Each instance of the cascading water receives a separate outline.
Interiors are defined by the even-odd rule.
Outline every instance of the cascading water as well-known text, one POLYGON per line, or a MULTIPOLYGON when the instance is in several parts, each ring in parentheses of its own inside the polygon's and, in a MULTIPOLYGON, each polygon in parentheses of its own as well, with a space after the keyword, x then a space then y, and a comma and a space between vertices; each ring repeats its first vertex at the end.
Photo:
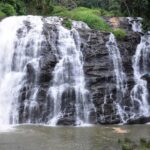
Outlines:
POLYGON ((108 49, 110 57, 111 58, 113 63, 115 76, 116 86, 116 101, 114 101, 115 107, 116 105, 117 113, 120 117, 122 122, 125 123, 127 115, 127 114, 124 109, 122 105, 123 98, 125 93, 126 93, 126 75, 123 70, 122 61, 121 55, 116 41, 115 37, 111 32, 109 39, 109 40, 106 44, 106 46, 108 49))
POLYGON ((139 45, 137 47, 136 52, 133 58, 133 62, 134 76, 135 83, 134 87, 131 92, 131 96, 133 107, 133 111, 132 118, 143 116, 148 117, 150 116, 150 110, 149 93, 147 87, 147 81, 141 78, 145 75, 149 74, 150 72, 149 66, 150 64, 149 58, 150 54, 150 35, 146 34, 145 35, 141 37, 141 41, 139 45))
POLYGON ((129 23, 132 27, 132 30, 135 32, 142 32, 142 23, 141 25, 142 18, 138 17, 137 18, 129 17, 127 18, 129 23))
MULTIPOLYGON (((24 83, 26 74, 26 66, 30 63, 35 69, 38 73, 38 62, 39 60, 38 55, 40 44, 42 40, 41 31, 42 33, 42 21, 40 17, 33 17, 29 16, 27 17, 12 17, 4 19, 0 24, 0 41, 1 39, 0 47, 1 51, 0 58, 1 63, 0 66, 1 77, 0 84, 0 98, 1 96, 0 103, 0 124, 6 124, 13 123, 11 124, 19 123, 19 114, 18 106, 19 108, 18 100, 19 92, 21 88, 24 83), (26 21, 30 22, 29 27, 25 26, 25 21, 26 21), (22 33, 19 35, 18 31, 22 33)), ((37 80, 35 77, 35 88, 32 92, 33 95, 30 101, 25 105, 29 105, 31 111, 32 111, 33 105, 36 104, 35 96, 34 96, 37 90, 36 81, 37 80)), ((27 121, 31 122, 30 120, 27 121)))
POLYGON ((83 67, 83 58, 82 53, 80 50, 80 37, 78 31, 73 28, 72 30, 68 30, 61 25, 62 19, 57 17, 49 17, 45 18, 36 16, 24 16, 20 17, 10 17, 5 19, 0 22, 0 70, 1 75, 0 82, 0 124, 33 123, 47 123, 55 126, 60 119, 67 116, 71 116, 75 124, 79 125, 89 123, 90 112, 93 108, 93 105, 89 97, 89 92, 85 87, 85 83, 83 67), (58 62, 54 68, 52 81, 49 79, 49 85, 40 83, 41 69, 41 64, 43 57, 43 51, 50 51, 51 49, 53 54, 54 53, 58 62), (45 99, 39 100, 39 94, 46 86, 49 86, 47 92, 45 99), (48 32, 52 30, 53 35, 57 37, 56 41, 50 40, 51 34, 48 32), (44 34, 44 27, 51 29, 44 34), (66 101, 71 103, 69 105, 65 105, 66 101))
MULTIPOLYGON (((132 107, 130 116, 132 116, 129 118, 133 119, 141 117, 141 116, 148 117, 150 116, 150 107, 149 94, 146 80, 142 79, 143 76, 149 74, 150 68, 149 70, 150 61, 149 63, 150 49, 150 35, 147 33, 141 37, 141 41, 139 45, 138 45, 134 56, 133 57, 133 62, 134 78, 135 84, 131 92, 132 107)), ((129 18, 129 22, 132 26, 132 30, 135 32, 142 32, 142 26, 141 22, 142 18, 139 18, 139 17, 135 19, 133 18, 129 18)))
POLYGON ((92 103, 89 99, 89 94, 87 89, 85 89, 85 82, 83 68, 83 58, 82 54, 80 50, 80 38, 78 33, 75 29, 69 30, 61 26, 58 26, 58 52, 57 56, 59 60, 58 61, 54 70, 53 75, 54 76, 53 80, 53 84, 49 89, 49 94, 52 99, 53 99, 54 107, 52 115, 50 119, 50 124, 52 125, 56 125, 59 119, 67 115, 69 116, 69 112, 67 113, 65 109, 62 108, 62 101, 71 101, 68 99, 72 99, 74 94, 75 98, 75 112, 76 122, 75 122, 77 125, 87 123, 89 123, 89 117, 91 109, 93 108, 92 103), (70 97, 63 97, 64 92, 68 92, 67 96, 70 95, 70 97))
MULTIPOLYGON (((0 125, 27 123, 37 123, 53 125, 61 124, 72 125, 83 125, 103 120, 107 122, 107 117, 109 117, 110 122, 115 120, 120 121, 123 123, 128 123, 128 120, 143 117, 150 117, 150 113, 149 90, 147 86, 148 82, 146 81, 145 76, 149 75, 150 70, 149 67, 150 63, 149 59, 150 53, 150 35, 146 34, 142 36, 141 41, 136 50, 133 60, 134 79, 135 83, 130 95, 130 87, 127 89, 128 78, 127 78, 123 68, 121 55, 115 38, 113 34, 110 34, 109 40, 106 44, 108 50, 109 56, 113 64, 114 72, 114 80, 111 75, 106 73, 110 78, 111 88, 105 89, 107 85, 100 86, 96 89, 91 86, 91 81, 99 83, 103 77, 101 74, 101 68, 99 69, 93 65, 93 59, 89 60, 85 59, 86 63, 85 65, 81 49, 87 44, 92 50, 97 46, 95 42, 96 38, 95 33, 87 39, 84 36, 82 28, 91 34, 90 28, 85 24, 81 22, 73 21, 73 28, 70 30, 62 26, 63 22, 63 18, 55 17, 24 16, 20 17, 11 17, 4 19, 0 22, 0 71, 1 75, 0 80, 0 125), (95 97, 103 95, 103 89, 106 94, 104 97, 104 101, 94 101, 95 97), (86 87, 84 72, 84 66, 87 77, 88 87, 91 91, 88 91, 86 87), (96 107, 96 111, 92 102, 93 100, 96 107), (85 45, 83 44, 84 40, 88 41, 85 45), (90 44, 95 44, 91 48, 90 44), (96 70, 93 75, 94 68, 96 70), (132 97, 130 98, 126 99, 126 97, 132 97), (82 37, 80 40, 80 34, 82 37), (92 37, 94 41, 90 39, 92 37), (92 66, 93 68, 88 68, 92 66)), ((133 21, 133 28, 135 32, 141 32, 140 24, 133 21)), ((90 54, 85 49, 85 58, 90 54)), ((94 58, 94 63, 98 61, 99 63, 99 58, 94 58)), ((105 44, 102 39, 100 40, 101 44, 105 44)))
MULTIPOLYGON (((141 41, 139 45, 137 47, 136 52, 133 58, 133 64, 134 78, 135 84, 132 90, 131 89, 131 94, 130 107, 127 106, 125 101, 126 101, 124 96, 126 95, 127 89, 126 79, 126 75, 123 71, 122 61, 121 57, 115 38, 113 34, 110 34, 109 40, 106 44, 107 49, 108 47, 110 57, 112 60, 114 66, 114 70, 116 82, 116 90, 117 88, 116 95, 116 101, 114 101, 114 105, 115 105, 117 110, 117 114, 120 116, 122 123, 126 123, 131 120, 135 120, 141 117, 149 117, 150 115, 150 110, 149 93, 147 85, 147 81, 144 78, 145 75, 149 75, 149 71, 150 71, 149 67, 150 63, 149 59, 150 53, 150 36, 149 34, 145 34, 145 35, 141 37, 141 41)), ((141 23, 142 18, 134 18, 128 17, 129 24, 133 25, 132 26, 132 30, 135 32, 142 32, 141 23)), ((104 100, 105 102, 106 104, 106 100, 104 100)))

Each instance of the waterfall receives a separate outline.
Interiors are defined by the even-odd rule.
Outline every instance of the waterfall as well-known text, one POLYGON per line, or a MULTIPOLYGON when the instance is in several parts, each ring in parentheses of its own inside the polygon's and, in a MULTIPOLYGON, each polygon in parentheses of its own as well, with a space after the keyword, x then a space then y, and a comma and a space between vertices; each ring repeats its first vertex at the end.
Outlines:
MULTIPOLYGON (((150 115, 150 109, 149 94, 146 80, 142 79, 144 75, 145 75, 149 74, 150 70, 149 68, 150 62, 149 63, 150 49, 150 36, 147 32, 145 35, 141 36, 141 41, 139 45, 137 46, 135 54, 133 57, 133 64, 134 78, 135 84, 131 92, 132 107, 131 110, 131 119, 135 119, 141 117, 149 117, 150 115)), ((132 26, 132 30, 135 32, 142 32, 142 26, 141 22, 142 18, 139 18, 139 17, 135 19, 133 18, 129 18, 129 22, 132 26)))
MULTIPOLYGON (((12 103, 16 100, 18 92, 20 88, 20 83, 23 76, 23 72, 21 71, 16 71, 12 70, 12 61, 15 51, 15 42, 17 41, 17 37, 16 33, 18 29, 18 27, 22 26, 22 22, 23 18, 18 19, 14 17, 10 18, 8 18, 1 22, 0 25, 0 41, 1 39, 0 48, 0 71, 1 75, 0 82, 0 98, 1 96, 0 103, 0 124, 9 124, 10 120, 11 110, 12 103)), ((17 113, 15 109, 14 108, 13 114, 17 116, 17 113)))
POLYGON ((141 25, 142 18, 138 17, 137 18, 129 17, 127 18, 129 23, 132 27, 132 30, 135 32, 142 32, 142 23, 141 25))
MULTIPOLYGON (((0 22, 0 75, 1 73, 0 82, 0 125, 8 124, 31 123, 44 123, 52 125, 56 125, 60 119, 70 117, 76 125, 86 124, 90 123, 90 114, 94 104, 91 101, 89 91, 84 87, 86 86, 83 68, 83 62, 84 64, 82 53, 80 49, 80 37, 78 32, 74 27, 70 30, 62 26, 61 23, 63 19, 58 17, 50 17, 28 16, 24 16, 20 17, 11 17, 4 19, 0 22), (46 74, 48 80, 48 84, 41 83, 42 65, 43 61, 50 63, 52 67, 54 66, 52 79, 50 79, 50 75, 46 74), (57 60, 55 65, 54 62, 49 62, 49 57, 52 57, 53 52, 57 60), (45 98, 39 99, 39 94, 42 88, 44 91, 45 98), (43 55, 47 55, 45 58, 45 61, 43 55)), ((47 68, 50 67, 48 63, 47 68)))
MULTIPOLYGON (((19 109, 18 111, 19 105, 18 100, 19 96, 19 92, 25 81, 26 72, 26 68, 28 64, 31 64, 36 71, 37 74, 38 72, 38 62, 39 60, 38 53, 40 49, 40 43, 42 40, 41 31, 42 33, 42 22, 41 17, 33 17, 29 16, 27 17, 10 17, 3 20, 0 24, 0 41, 1 39, 0 48, 0 71, 1 75, 0 82, 0 98, 1 96, 0 103, 0 124, 10 124, 8 123, 14 124, 19 123, 19 109), (29 23, 29 27, 26 26, 25 23, 29 23), (27 21, 29 22, 24 22, 27 21)), ((35 98, 36 92, 38 87, 36 85, 36 81, 37 79, 35 77, 35 87, 33 91, 32 92, 32 97, 30 98, 30 102, 25 105, 29 105, 31 112, 33 107, 37 107, 34 105, 37 105, 35 98)), ((30 119, 29 122, 31 122, 30 119)))
POLYGON ((73 28, 71 31, 61 26, 58 26, 58 46, 57 44, 58 50, 57 56, 58 58, 58 63, 57 63, 53 72, 53 83, 51 87, 49 89, 49 94, 52 99, 53 99, 54 107, 52 115, 49 123, 52 125, 56 125, 59 119, 63 117, 65 115, 69 116, 69 114, 62 105, 62 101, 69 101, 75 97, 75 106, 74 110, 75 112, 76 122, 75 122, 77 125, 87 123, 89 123, 89 118, 90 112, 92 108, 92 103, 89 99, 89 93, 87 89, 85 87, 85 83, 83 67, 83 58, 82 53, 80 49, 80 37, 77 31, 73 28), (63 96, 66 91, 67 93, 67 97, 63 96))
POLYGON ((109 39, 109 40, 106 44, 106 46, 108 49, 110 57, 110 60, 111 58, 113 63, 114 69, 115 78, 116 84, 116 101, 114 101, 114 105, 116 106, 117 112, 117 113, 120 117, 122 122, 124 123, 126 120, 127 114, 124 109, 122 105, 124 94, 125 96, 126 90, 126 75, 123 70, 121 54, 116 41, 115 37, 111 32, 109 39))
MULTIPOLYGON (((22 16, 18 17, 14 16, 3 19, 0 23, 0 109, 0 125, 17 124, 29 123, 30 124, 47 124, 52 126, 61 125, 84 125, 97 122, 115 122, 128 123, 128 121, 144 117, 150 117, 150 106, 149 97, 150 97, 148 85, 149 83, 148 79, 150 70, 150 63, 149 59, 150 53, 150 34, 148 33, 142 36, 140 44, 138 45, 134 56, 133 57, 133 77, 132 74, 132 69, 130 64, 129 72, 125 73, 119 47, 114 35, 112 33, 109 35, 109 39, 105 44, 105 33, 100 42, 102 47, 104 46, 107 50, 101 51, 101 47, 97 43, 98 38, 97 37, 98 34, 94 32, 92 36, 90 35, 92 31, 85 23, 78 21, 72 21, 72 29, 68 29, 63 26, 64 20, 59 17, 22 16), (104 67, 112 61, 113 71, 108 67, 102 69, 99 63, 99 57, 103 56, 100 61, 104 67), (109 69, 106 78, 101 75, 101 71, 104 74, 103 70, 109 69), (103 78, 105 80, 103 85, 99 86, 99 82, 103 82, 103 78), (108 79, 110 79, 110 85, 107 84, 108 79), (135 84, 132 86, 132 78, 135 84), (93 100, 96 107, 96 111, 93 104, 93 100), (85 35, 89 35, 92 37, 85 37, 85 35), (109 57, 110 61, 105 63, 109 57), (92 87, 95 83, 97 87, 92 87), (99 100, 100 97, 104 97, 104 101, 103 98, 99 100), (86 76, 85 77, 84 70, 85 69, 86 76), (102 92, 106 92, 105 96, 102 92), (85 58, 84 57, 82 52, 84 52, 85 58), (127 75, 129 74, 129 81, 127 75)), ((133 31, 138 32, 142 32, 140 18, 129 18, 133 31)))
POLYGON ((131 92, 131 96, 133 107, 133 113, 132 117, 134 118, 135 117, 146 116, 146 117, 150 116, 150 110, 149 93, 147 87, 147 81, 141 78, 145 75, 149 74, 150 72, 149 66, 150 64, 149 58, 150 54, 150 35, 146 34, 145 35, 141 37, 141 41, 139 45, 137 47, 136 52, 133 58, 133 62, 134 76, 135 84, 131 92))

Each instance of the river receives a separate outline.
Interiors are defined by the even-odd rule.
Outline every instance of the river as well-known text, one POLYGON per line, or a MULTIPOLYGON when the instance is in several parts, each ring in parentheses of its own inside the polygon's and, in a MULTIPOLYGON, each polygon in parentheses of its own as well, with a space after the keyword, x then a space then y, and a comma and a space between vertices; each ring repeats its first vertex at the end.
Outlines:
POLYGON ((134 141, 139 141, 141 137, 142 138, 145 138, 150 139, 150 126, 148 125, 143 125, 121 126, 102 126, 80 127, 53 127, 37 125, 36 126, 30 125, 18 125, 20 126, 16 126, 6 129, 1 129, 0 132, 0 150, 119 150, 121 149, 118 143, 118 139, 130 138, 134 141))

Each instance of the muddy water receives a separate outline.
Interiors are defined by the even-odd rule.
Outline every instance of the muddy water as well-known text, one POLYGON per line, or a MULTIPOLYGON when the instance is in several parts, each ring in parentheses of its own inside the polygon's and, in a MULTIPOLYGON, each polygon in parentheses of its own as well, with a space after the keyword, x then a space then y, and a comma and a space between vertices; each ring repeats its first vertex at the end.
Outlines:
POLYGON ((138 141, 141 137, 150 139, 150 125, 118 126, 106 126, 84 127, 52 127, 38 126, 24 125, 22 126, 18 126, 11 129, 7 130, 0 129, 0 150, 120 150, 120 148, 118 144, 118 139, 122 139, 126 137, 130 138, 136 141, 138 141))

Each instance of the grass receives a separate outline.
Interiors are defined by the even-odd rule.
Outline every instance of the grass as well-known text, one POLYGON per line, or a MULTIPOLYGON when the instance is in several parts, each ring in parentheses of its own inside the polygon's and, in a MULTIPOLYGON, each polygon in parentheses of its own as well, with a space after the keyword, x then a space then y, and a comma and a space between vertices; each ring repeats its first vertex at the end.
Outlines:
POLYGON ((66 28, 71 29, 72 25, 72 21, 70 19, 66 18, 64 18, 63 23, 63 24, 66 28))
POLYGON ((126 33, 123 29, 119 28, 115 28, 117 29, 113 29, 112 32, 115 36, 116 38, 120 39, 124 39, 126 35, 126 33))
POLYGON ((1 17, 5 16, 16 15, 16 12, 13 6, 9 4, 5 4, 0 2, 0 15, 1 17))
POLYGON ((111 14, 106 11, 99 9, 92 9, 81 7, 76 8, 70 11, 63 7, 55 6, 57 7, 54 7, 53 15, 61 16, 63 17, 67 17, 73 20, 82 21, 88 24, 89 27, 93 29, 104 31, 109 31, 111 30, 109 26, 100 16, 105 15, 109 16, 113 15, 111 14))
POLYGON ((150 141, 146 140, 148 139, 141 138, 139 142, 139 144, 138 144, 127 138, 126 137, 123 141, 119 140, 118 141, 118 142, 121 146, 122 150, 150 150, 150 141))
MULTIPOLYGON (((82 21, 84 22, 92 29, 109 32, 112 32, 115 36, 118 39, 122 39, 126 36, 126 32, 122 29, 118 28, 117 29, 113 29, 99 16, 113 16, 115 15, 111 12, 106 11, 102 9, 95 9, 97 8, 92 9, 83 7, 78 7, 72 10, 69 10, 65 7, 59 6, 55 6, 54 5, 53 10, 49 15, 61 16, 65 18, 63 23, 65 27, 71 29, 72 24, 70 19, 78 21, 82 21)), ((11 15, 15 15, 16 13, 12 6, 8 4, 6 5, 5 5, 2 3, 0 3, 0 17, 8 16, 11 15)))
POLYGON ((82 7, 78 7, 70 11, 65 8, 66 7, 55 6, 53 11, 51 15, 60 16, 67 18, 69 19, 65 19, 64 23, 65 27, 69 28, 70 30, 71 26, 71 22, 70 19, 78 21, 82 21, 84 22, 92 29, 109 32, 112 32, 115 36, 118 39, 122 39, 126 36, 126 32, 122 29, 121 28, 113 29, 99 16, 113 16, 114 14, 110 12, 106 11, 102 9, 93 9, 82 7))
POLYGON ((5 17, 7 15, 1 11, 0 12, 0 17, 5 17))

